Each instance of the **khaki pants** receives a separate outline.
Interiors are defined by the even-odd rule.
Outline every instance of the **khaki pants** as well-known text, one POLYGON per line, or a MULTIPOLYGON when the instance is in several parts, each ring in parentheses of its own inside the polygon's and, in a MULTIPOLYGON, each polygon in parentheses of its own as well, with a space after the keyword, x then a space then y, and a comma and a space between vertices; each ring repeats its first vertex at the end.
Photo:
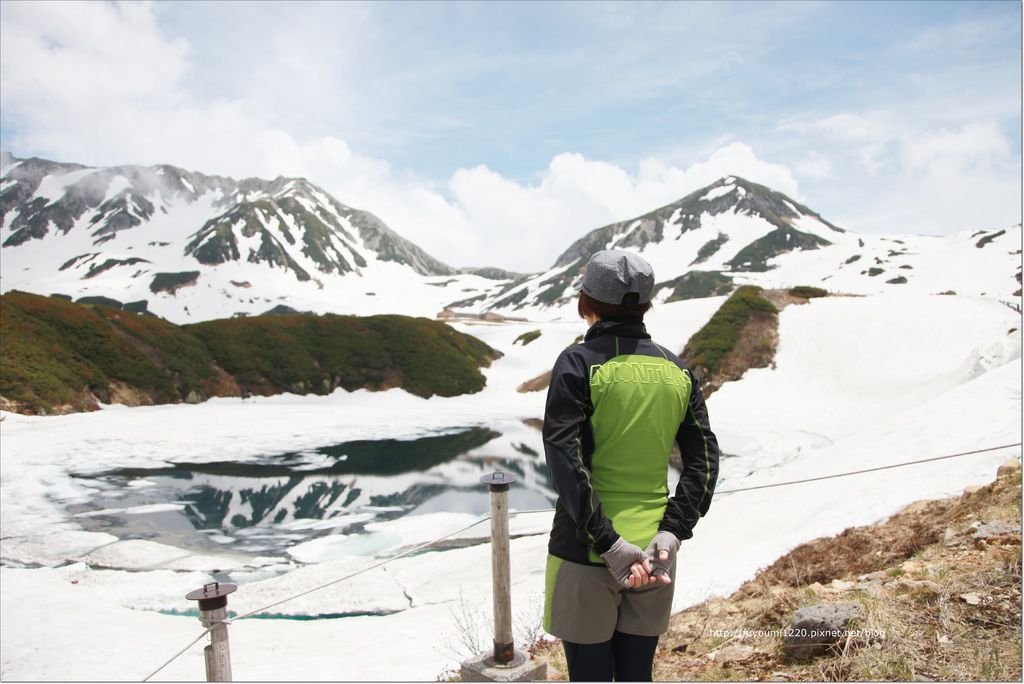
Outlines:
POLYGON ((608 641, 616 631, 639 636, 658 636, 668 630, 674 591, 675 562, 671 569, 672 584, 654 584, 635 589, 622 588, 613 578, 606 567, 574 563, 549 555, 546 568, 544 626, 545 631, 561 639, 579 644, 592 644, 608 641))

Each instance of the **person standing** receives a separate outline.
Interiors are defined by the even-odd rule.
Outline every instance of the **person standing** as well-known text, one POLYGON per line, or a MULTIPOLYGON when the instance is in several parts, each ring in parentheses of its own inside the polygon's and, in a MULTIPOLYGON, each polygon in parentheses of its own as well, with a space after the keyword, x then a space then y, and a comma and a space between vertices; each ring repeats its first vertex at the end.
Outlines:
POLYGON ((650 264, 636 254, 618 249, 597 252, 587 264, 578 299, 578 313, 590 325, 583 341, 562 351, 555 363, 547 396, 543 433, 545 456, 558 495, 549 543, 545 579, 544 629, 563 641, 571 681, 651 681, 654 655, 660 635, 667 631, 671 612, 677 550, 710 506, 718 474, 719 449, 697 379, 676 355, 653 342, 642 319, 651 306, 654 277, 650 264), (673 442, 681 449, 683 468, 673 495, 669 496, 668 463, 673 442))

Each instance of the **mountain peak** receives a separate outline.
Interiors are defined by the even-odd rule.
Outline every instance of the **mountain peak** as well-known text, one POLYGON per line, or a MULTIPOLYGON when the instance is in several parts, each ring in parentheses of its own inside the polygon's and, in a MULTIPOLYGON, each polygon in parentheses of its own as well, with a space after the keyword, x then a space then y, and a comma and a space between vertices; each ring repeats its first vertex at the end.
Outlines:
POLYGON ((638 252, 651 260, 660 276, 679 273, 681 268, 696 266, 718 272, 754 272, 771 270, 770 260, 788 252, 818 249, 829 245, 845 231, 820 217, 817 213, 779 192, 736 175, 726 175, 674 202, 639 216, 598 228, 581 237, 559 256, 550 270, 541 276, 539 285, 510 288, 495 301, 492 308, 518 308, 535 303, 549 305, 564 301, 573 294, 572 285, 581 275, 584 266, 593 254, 603 249, 626 249, 638 252))
POLYGON ((642 250, 650 243, 661 243, 665 238, 666 232, 677 232, 676 239, 684 233, 701 228, 703 216, 716 216, 727 213, 759 217, 781 230, 789 230, 795 220, 805 216, 812 217, 837 233, 844 231, 824 220, 818 214, 781 193, 738 176, 732 175, 723 177, 711 184, 697 190, 674 202, 632 219, 611 224, 592 231, 578 240, 556 260, 555 267, 565 266, 587 260, 596 250, 616 248, 642 250))
MULTIPOLYGON (((41 271, 52 270, 69 293, 139 298, 163 288, 137 287, 133 280, 185 282, 187 287, 206 289, 221 281, 251 284, 268 277, 268 292, 306 282, 322 290, 328 277, 394 272, 396 277, 450 275, 459 273, 394 232, 374 215, 345 205, 306 178, 280 176, 272 180, 210 176, 169 165, 93 167, 6 155, 0 189, 0 232, 5 264, 19 264, 5 271, 4 288, 30 285, 29 261, 41 271), (42 241, 47 244, 44 250, 20 247, 42 241)), ((235 285, 218 291, 232 300, 235 285)), ((246 302, 255 306, 254 297, 245 297, 246 302)))

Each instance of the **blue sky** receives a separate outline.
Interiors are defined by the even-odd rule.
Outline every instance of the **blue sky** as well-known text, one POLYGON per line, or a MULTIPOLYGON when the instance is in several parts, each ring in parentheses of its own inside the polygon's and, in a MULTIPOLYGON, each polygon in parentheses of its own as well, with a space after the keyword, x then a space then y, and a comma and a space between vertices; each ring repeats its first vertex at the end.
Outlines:
POLYGON ((854 231, 928 233, 1000 228, 1021 220, 1021 5, 1015 2, 457 3, 22 3, 5 1, 0 8, 0 144, 15 154, 94 164, 170 162, 203 172, 262 176, 305 175, 349 204, 376 212, 396 230, 450 263, 540 270, 588 229, 646 212, 730 173, 774 186, 854 231))

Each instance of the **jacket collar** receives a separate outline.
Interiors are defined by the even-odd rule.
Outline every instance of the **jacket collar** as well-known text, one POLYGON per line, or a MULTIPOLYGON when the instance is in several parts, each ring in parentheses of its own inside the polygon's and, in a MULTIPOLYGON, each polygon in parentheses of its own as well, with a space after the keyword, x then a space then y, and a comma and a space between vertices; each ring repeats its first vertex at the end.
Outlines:
POLYGON ((603 319, 594 324, 586 333, 584 340, 589 341, 597 337, 606 335, 642 339, 650 339, 644 323, 641 319, 625 320, 621 321, 615 320, 603 319))

